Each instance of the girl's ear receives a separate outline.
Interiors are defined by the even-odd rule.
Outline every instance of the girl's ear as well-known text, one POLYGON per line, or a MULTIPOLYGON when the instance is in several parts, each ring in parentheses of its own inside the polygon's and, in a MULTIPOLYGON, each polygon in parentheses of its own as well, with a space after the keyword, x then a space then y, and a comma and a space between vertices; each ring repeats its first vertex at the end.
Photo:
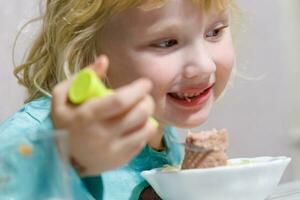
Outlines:
POLYGON ((109 60, 107 56, 105 55, 100 55, 97 59, 96 57, 95 63, 91 65, 91 67, 97 74, 100 79, 104 77, 108 68, 109 64, 109 60))

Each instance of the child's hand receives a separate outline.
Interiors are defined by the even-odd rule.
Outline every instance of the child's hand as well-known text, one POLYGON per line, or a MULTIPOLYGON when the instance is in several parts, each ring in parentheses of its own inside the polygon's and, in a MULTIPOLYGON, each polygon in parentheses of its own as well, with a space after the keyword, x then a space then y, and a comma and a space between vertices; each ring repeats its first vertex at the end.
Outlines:
MULTIPOLYGON (((70 155, 74 166, 81 176, 97 175, 104 171, 118 167, 128 161, 140 151, 156 131, 154 127, 148 119, 153 114, 154 108, 154 103, 149 93, 152 88, 151 82, 145 79, 141 79, 114 91, 115 93, 105 97, 92 99, 84 104, 76 106, 70 103, 67 96, 68 90, 72 80, 68 80, 61 83, 56 86, 53 91, 52 108, 52 117, 55 128, 66 129, 70 132, 70 155)), ((108 65, 108 60, 105 56, 101 56, 92 67, 96 71, 99 76, 103 75, 108 65)))

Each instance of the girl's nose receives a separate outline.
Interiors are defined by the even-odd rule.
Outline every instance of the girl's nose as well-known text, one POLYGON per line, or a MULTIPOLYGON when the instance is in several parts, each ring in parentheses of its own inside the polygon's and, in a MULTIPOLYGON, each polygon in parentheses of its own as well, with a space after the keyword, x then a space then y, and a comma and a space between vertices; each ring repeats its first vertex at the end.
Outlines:
POLYGON ((214 61, 212 56, 207 49, 205 49, 204 45, 196 45, 187 52, 187 56, 185 58, 185 63, 183 76, 187 79, 198 79, 203 80, 208 78, 213 74, 215 73, 216 69, 216 65, 214 61))

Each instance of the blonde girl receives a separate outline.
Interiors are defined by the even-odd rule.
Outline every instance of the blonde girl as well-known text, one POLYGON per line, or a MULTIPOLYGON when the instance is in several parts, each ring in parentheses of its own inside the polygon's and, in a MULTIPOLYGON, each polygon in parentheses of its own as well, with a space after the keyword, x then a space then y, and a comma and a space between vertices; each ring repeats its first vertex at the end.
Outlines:
POLYGON ((182 158, 181 149, 170 141, 170 137, 177 137, 173 127, 191 128, 200 125, 207 119, 214 102, 220 95, 228 82, 234 63, 234 51, 230 31, 232 9, 235 4, 230 0, 60 0, 48 0, 43 20, 43 26, 28 55, 25 63, 16 68, 15 73, 20 83, 28 89, 28 95, 26 107, 1 125, 1 135, 11 135, 12 140, 17 136, 26 137, 26 130, 40 130, 67 129, 70 134, 70 157, 76 173, 72 173, 73 187, 74 198, 79 199, 90 198, 110 200, 134 199, 160 199, 140 175, 141 171, 162 166, 166 164, 175 165, 180 163, 182 158), (116 93, 104 98, 91 100, 81 106, 74 106, 68 101, 67 94, 73 75, 85 67, 91 67, 109 87, 116 89, 116 93), (149 116, 154 116, 159 122, 159 128, 155 129, 148 120, 149 116), (16 126, 13 122, 25 118, 29 120, 16 126), (13 128, 16 134, 10 134, 13 128))

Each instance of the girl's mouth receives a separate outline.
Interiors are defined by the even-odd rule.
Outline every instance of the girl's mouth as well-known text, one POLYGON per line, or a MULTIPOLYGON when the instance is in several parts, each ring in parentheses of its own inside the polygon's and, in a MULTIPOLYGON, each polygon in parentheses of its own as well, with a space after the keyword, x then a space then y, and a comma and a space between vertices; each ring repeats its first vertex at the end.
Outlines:
POLYGON ((200 92, 186 93, 180 92, 172 93, 168 93, 168 95, 167 95, 171 101, 181 106, 186 107, 193 107, 202 105, 208 100, 211 95, 214 84, 200 92))

